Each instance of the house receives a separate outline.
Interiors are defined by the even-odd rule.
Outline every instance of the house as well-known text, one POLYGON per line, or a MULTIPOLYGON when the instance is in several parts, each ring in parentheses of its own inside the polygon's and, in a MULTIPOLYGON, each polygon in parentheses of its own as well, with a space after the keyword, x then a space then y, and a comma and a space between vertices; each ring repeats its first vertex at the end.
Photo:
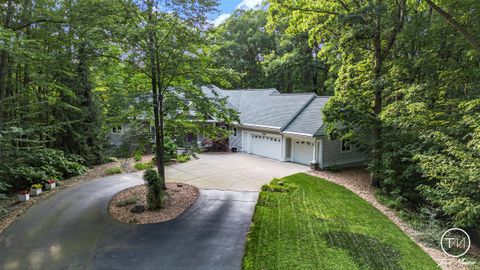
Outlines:
POLYGON ((230 148, 239 151, 283 161, 287 161, 299 163, 322 169, 333 166, 343 166, 363 163, 367 159, 367 155, 359 150, 354 146, 341 141, 327 139, 324 132, 323 116, 321 111, 330 97, 321 97, 313 93, 305 93, 283 94, 274 89, 224 90, 214 86, 201 87, 207 97, 219 96, 227 98, 229 107, 235 109, 239 113, 240 121, 233 126, 229 140, 230 148))

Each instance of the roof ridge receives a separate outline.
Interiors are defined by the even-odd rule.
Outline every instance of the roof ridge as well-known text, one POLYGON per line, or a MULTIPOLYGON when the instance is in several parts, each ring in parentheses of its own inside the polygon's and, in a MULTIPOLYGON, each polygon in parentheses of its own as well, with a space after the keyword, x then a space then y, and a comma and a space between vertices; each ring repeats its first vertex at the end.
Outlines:
POLYGON ((316 97, 316 94, 313 94, 300 108, 297 112, 295 112, 291 118, 280 128, 280 131, 283 132, 289 125, 289 124, 293 122, 293 121, 316 97))
POLYGON ((306 92, 308 93, 273 93, 269 95, 274 96, 274 95, 278 96, 282 96, 297 95, 311 95, 317 97, 319 97, 314 93, 310 93, 306 92))

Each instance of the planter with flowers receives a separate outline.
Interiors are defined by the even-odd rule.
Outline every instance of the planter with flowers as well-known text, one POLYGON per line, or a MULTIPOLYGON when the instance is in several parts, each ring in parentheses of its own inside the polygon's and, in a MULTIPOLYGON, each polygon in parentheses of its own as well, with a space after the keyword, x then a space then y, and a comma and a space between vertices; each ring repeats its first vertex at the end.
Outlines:
POLYGON ((35 196, 37 196, 42 193, 42 185, 40 184, 33 184, 31 187, 30 191, 30 195, 35 196))
POLYGON ((56 181, 52 179, 50 180, 48 180, 45 184, 45 189, 47 190, 51 190, 55 188, 56 188, 56 181))
POLYGON ((28 190, 25 190, 20 192, 19 191, 18 198, 20 202, 25 202, 29 200, 30 199, 30 195, 28 190))

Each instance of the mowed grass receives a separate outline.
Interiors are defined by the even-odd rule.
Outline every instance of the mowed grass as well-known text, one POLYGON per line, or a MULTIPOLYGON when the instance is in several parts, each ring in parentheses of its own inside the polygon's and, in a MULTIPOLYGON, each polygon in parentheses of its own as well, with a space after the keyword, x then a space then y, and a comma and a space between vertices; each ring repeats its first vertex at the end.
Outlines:
POLYGON ((275 269, 401 269, 409 270, 414 269, 439 269, 433 260, 392 222, 378 210, 352 192, 338 185, 316 177, 304 174, 296 174, 283 179, 286 185, 290 187, 290 191, 286 192, 261 191, 257 204, 251 229, 248 237, 243 264, 243 270, 260 269, 264 270, 275 269))

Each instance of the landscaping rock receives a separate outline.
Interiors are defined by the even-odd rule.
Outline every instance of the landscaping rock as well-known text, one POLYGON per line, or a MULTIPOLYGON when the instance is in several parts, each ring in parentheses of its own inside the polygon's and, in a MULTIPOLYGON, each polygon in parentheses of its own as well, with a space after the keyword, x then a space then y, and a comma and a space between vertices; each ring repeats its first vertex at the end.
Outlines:
POLYGON ((183 184, 179 184, 178 182, 177 187, 183 187, 183 184))
POLYGON ((134 213, 143 213, 145 210, 145 206, 143 205, 134 205, 136 206, 132 207, 131 212, 134 213))

